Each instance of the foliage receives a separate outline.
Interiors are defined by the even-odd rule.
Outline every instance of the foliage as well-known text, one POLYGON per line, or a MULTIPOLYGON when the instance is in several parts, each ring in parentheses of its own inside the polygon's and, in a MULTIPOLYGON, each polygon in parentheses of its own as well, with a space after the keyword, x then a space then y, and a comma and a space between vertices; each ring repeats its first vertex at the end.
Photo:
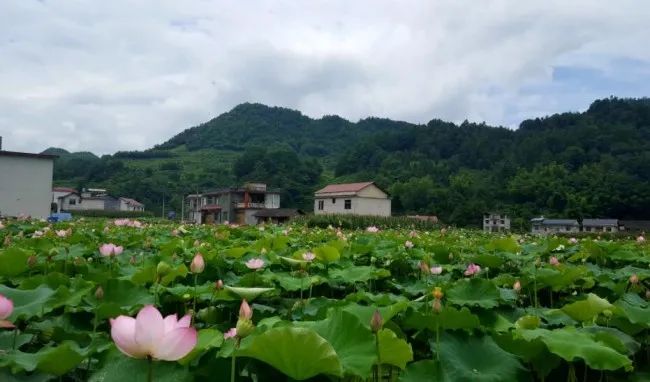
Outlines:
POLYGON ((359 216, 355 215, 329 214, 321 215, 305 215, 294 218, 295 223, 312 227, 326 228, 330 226, 348 229, 365 229, 366 227, 373 226, 384 229, 390 228, 397 229, 401 228, 405 229, 409 228, 416 229, 434 229, 438 227, 438 224, 430 221, 420 220, 414 218, 402 217, 359 216))
POLYGON ((76 217, 92 217, 115 218, 131 218, 148 217, 152 217, 153 213, 150 211, 133 211, 93 210, 75 210, 71 211, 72 215, 76 217))
POLYGON ((647 243, 624 239, 583 238, 575 242, 559 237, 497 236, 466 230, 423 230, 384 228, 377 233, 359 229, 309 228, 304 225, 245 227, 217 226, 182 227, 166 222, 148 221, 141 227, 117 226, 110 220, 91 219, 51 224, 38 221, 4 221, 0 233, 0 294, 12 300, 15 308, 7 320, 17 328, 0 328, 0 379, 35 381, 146 381, 149 369, 147 361, 128 358, 117 350, 111 338, 109 319, 121 315, 135 315, 143 305, 154 304, 164 314, 193 314, 193 325, 198 331, 198 345, 179 362, 154 361, 151 369, 155 381, 231 380, 231 356, 236 355, 235 381, 270 380, 414 381, 591 380, 643 380, 650 365, 647 331, 650 327, 650 248, 647 243), (251 334, 243 339, 224 339, 224 333, 236 325, 241 299, 248 299, 253 312, 251 334), (124 252, 114 257, 102 257, 98 249, 103 242, 123 246, 124 252), (187 267, 198 252, 204 257, 205 267, 200 274, 192 274, 187 267), (254 257, 264 260, 264 268, 253 272, 244 263, 254 257), (482 268, 473 277, 464 274, 469 262, 482 268), (381 328, 371 327, 371 320, 377 310, 382 318, 381 328), (435 276, 421 267, 440 265, 443 271, 435 276), (316 255, 311 263, 302 256, 308 250, 316 255), (551 256, 558 258, 558 265, 548 264, 551 256))

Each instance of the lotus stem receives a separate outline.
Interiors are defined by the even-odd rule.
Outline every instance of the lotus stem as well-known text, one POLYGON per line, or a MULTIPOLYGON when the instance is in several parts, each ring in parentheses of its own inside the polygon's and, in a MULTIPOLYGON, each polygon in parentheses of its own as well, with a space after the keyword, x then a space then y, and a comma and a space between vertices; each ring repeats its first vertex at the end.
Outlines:
POLYGON ((153 361, 151 357, 148 357, 148 376, 147 381, 149 382, 153 382, 153 361))
POLYGON ((236 380, 236 354, 234 350, 231 359, 231 377, 230 381, 233 382, 237 381, 236 380))
POLYGON ((377 381, 381 382, 382 378, 381 359, 379 343, 379 332, 376 332, 375 335, 376 348, 377 358, 377 381))
POLYGON ((192 317, 192 321, 193 323, 196 315, 196 309, 197 291, 197 287, 198 275, 196 272, 194 275, 194 289, 193 298, 192 317))
POLYGON ((18 332, 18 328, 14 328, 14 332, 12 348, 14 350, 16 350, 17 336, 18 332))

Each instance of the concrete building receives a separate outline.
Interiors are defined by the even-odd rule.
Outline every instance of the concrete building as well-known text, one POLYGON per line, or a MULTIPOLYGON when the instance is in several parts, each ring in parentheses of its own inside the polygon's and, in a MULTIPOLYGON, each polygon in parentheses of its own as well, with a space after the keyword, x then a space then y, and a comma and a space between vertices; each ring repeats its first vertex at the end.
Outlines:
POLYGON ((100 210, 123 211, 144 211, 144 205, 134 199, 125 197, 117 198, 109 195, 105 189, 83 189, 81 193, 74 189, 63 187, 54 187, 52 190, 52 212, 71 212, 83 210, 100 210))
POLYGON ((530 231, 534 234, 544 234, 565 233, 580 232, 580 226, 577 220, 573 219, 547 219, 542 217, 531 219, 532 230, 530 231))
POLYGON ((619 231, 631 234, 645 234, 650 231, 650 220, 619 220, 619 231))
POLYGON ((337 184, 329 185, 315 192, 314 209, 314 214, 348 214, 374 216, 391 216, 391 200, 388 194, 375 185, 374 182, 363 182, 361 183, 337 184))
POLYGON ((197 224, 232 223, 253 225, 258 223, 257 211, 280 208, 280 190, 270 190, 265 183, 246 183, 243 187, 235 188, 225 188, 199 194, 191 194, 186 197, 188 219, 197 224))
POLYGON ((59 213, 63 211, 67 211, 79 208, 81 204, 81 196, 76 190, 72 188, 62 187, 53 187, 52 190, 52 197, 51 206, 52 212, 59 213))
POLYGON ((53 176, 53 163, 57 156, 6 151, 2 151, 2 144, 0 138, 0 216, 13 216, 28 215, 35 218, 45 218, 49 216, 51 207, 51 195, 53 176))
POLYGON ((508 215, 496 213, 488 213, 483 215, 483 230, 486 232, 502 232, 509 231, 511 227, 510 219, 508 215))
POLYGON ((619 223, 617 219, 583 219, 582 224, 582 232, 618 232, 619 228, 619 223))

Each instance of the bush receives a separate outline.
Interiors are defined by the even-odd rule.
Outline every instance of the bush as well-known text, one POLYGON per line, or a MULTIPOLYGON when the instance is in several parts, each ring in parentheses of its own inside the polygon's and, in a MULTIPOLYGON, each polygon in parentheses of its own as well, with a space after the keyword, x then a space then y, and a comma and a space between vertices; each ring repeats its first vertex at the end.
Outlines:
POLYGON ((153 212, 147 211, 130 211, 108 210, 76 210, 74 211, 64 211, 71 213, 73 217, 93 217, 116 218, 126 218, 149 217, 154 217, 153 212))
POLYGON ((298 224, 303 224, 309 227, 318 227, 325 228, 329 226, 338 227, 346 229, 365 229, 370 226, 375 226, 379 228, 386 229, 410 228, 411 229, 426 230, 437 229, 440 224, 427 221, 420 220, 403 216, 391 217, 350 215, 334 214, 326 214, 322 215, 306 215, 297 217, 292 221, 298 224))

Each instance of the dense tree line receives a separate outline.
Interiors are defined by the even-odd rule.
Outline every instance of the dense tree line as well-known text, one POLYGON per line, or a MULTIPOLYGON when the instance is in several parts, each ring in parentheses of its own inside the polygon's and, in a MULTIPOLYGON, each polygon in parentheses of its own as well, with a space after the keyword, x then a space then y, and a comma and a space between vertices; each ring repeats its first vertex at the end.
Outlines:
POLYGON ((148 151, 121 153, 100 158, 88 153, 63 154, 56 164, 55 177, 58 183, 100 185, 140 199, 154 208, 160 205, 164 194, 178 209, 182 193, 238 184, 247 180, 264 181, 283 190, 282 205, 310 209, 313 191, 328 182, 374 180, 391 194, 395 213, 437 214, 444 222, 462 225, 479 225, 482 212, 493 210, 509 212, 522 227, 532 216, 650 218, 650 99, 610 99, 597 100, 584 113, 566 113, 525 121, 515 130, 466 122, 459 125, 438 120, 421 125, 370 117, 354 124, 335 115, 313 120, 293 110, 256 104, 242 104, 206 123, 189 129, 148 151))

